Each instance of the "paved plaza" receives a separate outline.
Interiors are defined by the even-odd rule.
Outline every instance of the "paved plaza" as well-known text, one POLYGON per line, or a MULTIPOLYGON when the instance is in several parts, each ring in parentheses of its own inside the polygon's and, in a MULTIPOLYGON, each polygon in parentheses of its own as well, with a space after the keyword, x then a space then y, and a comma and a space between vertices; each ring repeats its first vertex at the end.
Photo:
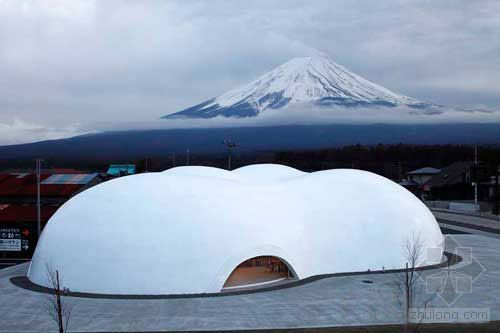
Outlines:
MULTIPOLYGON (((65 297, 65 301, 73 308, 69 331, 90 332, 113 331, 198 330, 247 329, 313 327, 356 325, 394 324, 401 321, 401 311, 397 304, 394 291, 395 273, 330 277, 288 288, 250 294, 215 297, 137 300, 96 299, 65 297)), ((46 310, 48 295, 20 288, 11 283, 10 277, 26 274, 27 263, 0 270, 0 332, 55 332, 57 327, 46 310)), ((459 234, 453 236, 461 246, 472 248, 472 255, 485 269, 472 286, 472 292, 463 294, 454 302, 453 307, 466 308, 490 308, 491 320, 500 320, 500 235, 459 234)), ((431 303, 436 307, 447 307, 446 302, 437 296, 431 303)), ((430 274, 442 271, 441 269, 425 271, 430 274)))

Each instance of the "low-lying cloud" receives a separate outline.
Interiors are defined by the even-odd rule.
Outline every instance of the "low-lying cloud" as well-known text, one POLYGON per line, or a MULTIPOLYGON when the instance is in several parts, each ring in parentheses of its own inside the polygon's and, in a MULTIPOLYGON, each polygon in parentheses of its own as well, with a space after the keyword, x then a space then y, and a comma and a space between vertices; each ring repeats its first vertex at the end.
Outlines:
POLYGON ((78 135, 109 131, 148 130, 204 128, 247 127, 294 125, 312 125, 355 124, 363 125, 376 124, 435 124, 500 123, 500 110, 483 108, 463 109, 454 109, 443 107, 438 107, 428 110, 418 110, 403 106, 390 108, 382 107, 324 107, 307 104, 299 105, 276 110, 268 109, 255 117, 247 118, 239 118, 219 117, 204 119, 158 119, 145 121, 97 122, 78 124, 69 127, 47 128, 37 124, 23 122, 18 119, 10 124, 0 124, 0 130, 5 134, 0 144, 14 144, 52 139, 58 139, 78 135))
POLYGON ((17 118, 15 118, 12 122, 6 123, 0 123, 0 145, 8 145, 26 143, 48 140, 65 138, 97 131, 94 130, 88 130, 86 131, 78 125, 72 125, 64 127, 55 127, 53 128, 40 124, 25 122, 17 118))

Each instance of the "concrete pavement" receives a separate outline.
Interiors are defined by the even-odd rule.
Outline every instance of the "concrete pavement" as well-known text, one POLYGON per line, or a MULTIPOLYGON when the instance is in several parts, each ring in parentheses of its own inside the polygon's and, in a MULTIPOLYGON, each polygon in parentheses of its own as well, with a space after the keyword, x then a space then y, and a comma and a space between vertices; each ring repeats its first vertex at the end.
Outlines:
MULTIPOLYGON (((74 308, 69 330, 90 332, 109 331, 123 332, 165 330, 209 330, 311 327, 392 324, 399 322, 401 313, 394 296, 394 285, 395 275, 387 273, 327 278, 295 287, 251 294, 219 297, 179 299, 136 300, 93 299, 65 297, 64 301, 74 308), (364 283, 367 279, 374 283, 364 283)), ((0 332, 55 332, 56 326, 46 311, 47 295, 19 288, 10 282, 10 277, 26 274, 27 264, 0 270, 0 332)), ((472 293, 462 295, 453 306, 460 307, 482 307, 491 309, 491 317, 495 320, 500 320, 500 239, 475 235, 452 235, 464 246, 469 246, 473 248, 475 258, 487 269, 474 284, 472 293)), ((432 304, 438 307, 447 305, 437 298, 432 304)))
POLYGON ((438 220, 442 220, 450 222, 455 222, 456 225, 467 224, 471 227, 475 228, 479 230, 494 232, 500 232, 500 220, 498 220, 477 216, 470 215, 459 213, 455 213, 448 211, 432 209, 433 213, 438 220))

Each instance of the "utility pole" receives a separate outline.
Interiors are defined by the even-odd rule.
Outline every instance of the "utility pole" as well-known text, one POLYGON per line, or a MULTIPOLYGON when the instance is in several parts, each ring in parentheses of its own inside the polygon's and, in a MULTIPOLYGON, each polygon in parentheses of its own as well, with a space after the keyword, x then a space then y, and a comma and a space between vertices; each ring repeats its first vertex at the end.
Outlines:
POLYGON ((189 147, 186 151, 186 165, 189 166, 190 164, 190 152, 189 147))
POLYGON ((478 201, 478 164, 477 157, 478 153, 477 148, 478 148, 476 143, 474 151, 474 194, 474 202, 477 207, 478 201))
POLYGON ((235 142, 229 137, 229 138, 224 139, 223 144, 225 144, 227 148, 228 152, 228 170, 231 171, 232 169, 232 149, 236 147, 237 146, 235 142))
POLYGON ((37 191, 37 239, 39 239, 41 235, 41 198, 40 187, 41 169, 41 165, 43 160, 38 158, 37 160, 36 158, 36 171, 37 191))
POLYGON ((176 161, 175 152, 173 152, 171 156, 172 160, 172 167, 175 167, 176 165, 176 161))
POLYGON ((402 181, 403 179, 402 163, 400 159, 398 162, 398 181, 402 181))

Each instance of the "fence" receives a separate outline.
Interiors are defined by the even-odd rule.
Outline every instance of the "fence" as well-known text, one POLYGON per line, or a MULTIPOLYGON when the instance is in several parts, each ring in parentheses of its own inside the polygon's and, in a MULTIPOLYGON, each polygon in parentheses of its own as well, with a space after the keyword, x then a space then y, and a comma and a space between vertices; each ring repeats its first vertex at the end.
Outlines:
POLYGON ((458 202, 442 201, 426 201, 427 206, 431 208, 443 209, 465 213, 478 214, 480 213, 480 205, 478 204, 458 202))
POLYGON ((443 201, 425 201, 425 203, 429 208, 439 210, 447 210, 451 212, 462 213, 475 216, 488 218, 491 219, 500 220, 500 216, 494 215, 490 212, 481 211, 479 204, 459 202, 443 201))

